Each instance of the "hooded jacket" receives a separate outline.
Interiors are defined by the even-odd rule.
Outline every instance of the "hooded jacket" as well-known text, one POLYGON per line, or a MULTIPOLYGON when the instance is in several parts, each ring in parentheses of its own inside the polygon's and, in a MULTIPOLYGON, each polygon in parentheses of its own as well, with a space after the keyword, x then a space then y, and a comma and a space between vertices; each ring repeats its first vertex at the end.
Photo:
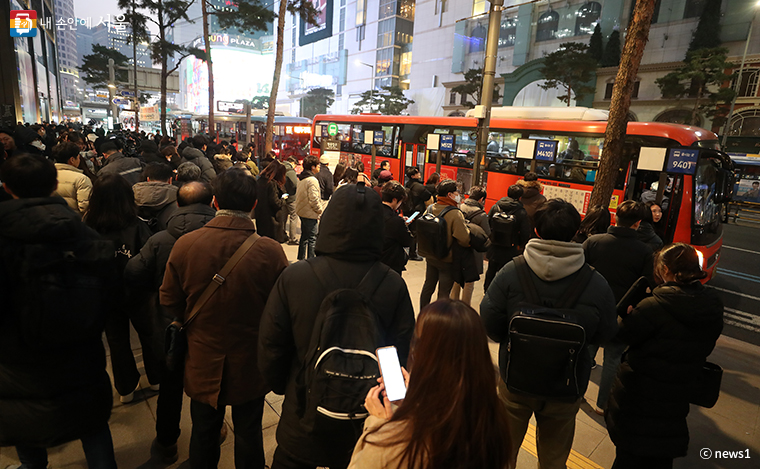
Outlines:
POLYGON ((43 347, 23 341, 13 306, 14 285, 18 282, 19 266, 25 262, 23 255, 24 247, 31 244, 66 243, 83 243, 100 239, 99 235, 81 222, 80 216, 69 208, 62 197, 18 199, 0 203, 0 300, 3 306, 0 312, 0 446, 27 445, 49 447, 77 439, 101 429, 108 421, 113 399, 110 379, 106 371, 106 357, 101 336, 102 326, 87 339, 66 340, 73 332, 64 328, 57 331, 61 340, 60 345, 43 347))
POLYGON ((260 177, 257 181, 257 203, 254 210, 257 230, 260 235, 269 237, 281 243, 286 241, 284 217, 285 213, 281 211, 286 202, 281 198, 283 193, 276 181, 270 181, 265 177, 260 177))
MULTIPOLYGON (((454 240, 462 247, 467 248, 470 246, 470 232, 463 214, 459 209, 448 211, 444 216, 444 220, 446 221, 448 230, 447 235, 447 243, 450 248, 453 244, 454 240)), ((446 197, 440 196, 435 204, 427 208, 433 215, 437 216, 449 205, 457 206, 454 201, 446 197)), ((439 259, 435 257, 432 253, 425 252, 422 248, 423 245, 419 245, 418 250, 420 255, 427 258, 434 258, 446 263, 453 263, 453 254, 451 249, 446 257, 439 259)))
MULTIPOLYGON (((488 215, 484 210, 483 205, 475 200, 467 198, 462 204, 458 205, 466 220, 471 224, 477 225, 482 229, 486 236, 490 236, 490 228, 488 215)), ((478 275, 483 274, 483 265, 484 253, 480 252, 474 252, 475 263, 478 275)))
POLYGON ((284 164, 286 168, 285 182, 284 187, 285 192, 289 195, 287 199, 285 199, 286 204, 290 205, 295 203, 297 191, 298 181, 298 176, 292 163, 286 160, 283 164, 284 164))
POLYGON ((531 237, 533 232, 528 215, 521 202, 508 197, 503 197, 495 204, 491 208, 488 214, 489 223, 495 213, 499 212, 513 215, 517 222, 517 230, 516 237, 518 241, 518 245, 512 248, 503 247, 491 244, 486 257, 491 261, 495 260, 501 264, 504 264, 523 251, 531 237))
POLYGON ((614 382, 605 417, 610 437, 618 449, 646 456, 672 458, 686 456, 689 438, 686 418, 689 412, 689 393, 706 359, 710 355, 723 328, 723 304, 714 292, 696 281, 687 285, 667 283, 654 288, 652 296, 641 301, 632 312, 622 319, 617 338, 629 346, 614 382))
POLYGON ((124 156, 122 153, 117 151, 106 158, 104 166, 98 171, 98 176, 109 174, 118 174, 125 178, 130 185, 134 185, 140 181, 140 177, 143 167, 143 163, 137 158, 124 156))
POLYGON ((295 210, 297 215, 302 218, 315 219, 319 219, 323 211, 322 200, 320 194, 320 183, 311 171, 305 171, 300 174, 300 181, 298 185, 298 190, 296 194, 295 210))
POLYGON ((182 162, 190 162, 201 168, 201 175, 200 182, 210 182, 216 175, 216 173, 211 162, 201 150, 191 147, 187 147, 181 152, 182 162))
POLYGON ((92 181, 84 174, 82 170, 71 165, 59 163, 55 163, 58 177, 58 186, 54 194, 63 197, 71 208, 81 214, 83 214, 88 210, 90 196, 92 189, 92 181))
POLYGON ((167 224, 172 215, 177 209, 177 197, 178 187, 168 183, 153 181, 136 183, 133 187, 135 197, 135 201, 138 207, 138 215, 149 223, 154 232, 158 232, 167 228, 167 224))
MULTIPOLYGON (((306 464, 321 466, 346 465, 361 431, 361 421, 335 423, 335 431, 325 434, 311 435, 301 426, 299 414, 305 403, 302 372, 303 360, 308 350, 316 317, 326 293, 325 289, 355 288, 368 271, 380 258, 383 246, 383 219, 380 199, 374 191, 361 185, 345 185, 336 190, 323 215, 316 245, 317 257, 290 265, 280 276, 268 300, 261 323, 259 338, 259 366, 263 375, 276 394, 285 394, 280 422, 277 429, 277 443, 291 455, 306 464), (323 263, 335 273, 331 278, 317 278, 312 263, 323 263)), ((402 365, 406 362, 414 326, 414 311, 405 283, 396 272, 390 269, 368 303, 379 319, 384 345, 393 345, 397 347, 402 365)))
POLYGON ((523 206, 527 213, 532 225, 534 225, 532 221, 536 210, 546 199, 546 197, 542 195, 543 187, 539 181, 526 181, 523 179, 517 181, 517 184, 523 187, 524 193, 520 200, 522 202, 523 206))
MULTIPOLYGON (((578 272, 585 262, 582 246, 576 243, 546 240, 536 238, 529 241, 524 252, 524 257, 531 271, 531 278, 544 305, 551 307, 560 299, 565 291, 573 282, 578 272)), ((508 360, 509 322, 517 311, 517 305, 525 300, 515 264, 512 260, 500 270, 490 285, 480 306, 480 311, 488 336, 493 340, 500 343, 499 354, 499 366, 503 378, 508 360)), ((616 312, 616 304, 611 290, 603 276, 596 271, 580 297, 574 309, 577 313, 577 320, 584 327, 588 344, 599 344, 612 338, 617 331, 616 312)), ((578 383, 581 388, 581 395, 586 391, 591 369, 591 357, 584 353, 580 355, 578 366, 578 383)))

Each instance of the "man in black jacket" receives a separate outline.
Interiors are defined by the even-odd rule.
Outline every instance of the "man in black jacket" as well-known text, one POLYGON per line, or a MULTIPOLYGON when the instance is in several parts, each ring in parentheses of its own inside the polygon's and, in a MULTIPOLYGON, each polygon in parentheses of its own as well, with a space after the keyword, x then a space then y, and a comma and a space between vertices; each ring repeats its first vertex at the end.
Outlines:
MULTIPOLYGON (((414 214, 414 212, 419 212, 418 216, 422 215, 426 210, 427 206, 433 203, 432 196, 425 187, 422 180, 422 175, 418 168, 414 167, 407 170, 407 174, 408 180, 406 186, 408 192, 409 204, 408 202, 409 209, 405 211, 404 215, 408 217, 414 214)), ((417 253, 416 226, 416 219, 408 226, 414 237, 412 246, 410 248, 409 259, 415 261, 421 261, 425 259, 417 253)))
POLYGON ((143 170, 141 177, 143 181, 134 185, 133 189, 138 210, 138 216, 147 222, 153 234, 166 229, 168 221, 177 209, 177 196, 178 188, 172 184, 173 172, 170 166, 166 163, 153 163, 148 164, 143 170))
MULTIPOLYGON (((362 420, 334 422, 334 431, 312 435, 302 424, 300 416, 306 404, 302 373, 303 361, 309 347, 316 317, 327 291, 356 287, 371 268, 379 268, 383 246, 383 221, 380 197, 371 189, 361 184, 343 186, 337 190, 322 216, 319 235, 316 245, 316 257, 290 265, 279 277, 268 300, 260 325, 258 362, 262 374, 275 393, 285 395, 281 417, 277 430, 277 444, 272 469, 300 468, 326 466, 332 469, 347 467, 355 444, 362 432, 362 420), (314 269, 329 269, 334 275, 318 277, 314 269)), ((406 284, 396 272, 386 269, 386 275, 368 303, 379 319, 383 345, 396 345, 402 365, 406 363, 414 327, 414 312, 406 284)))
POLYGON ((57 185, 57 174, 54 164, 40 155, 18 154, 3 164, 0 174, 4 189, 13 199, 0 203, 0 298, 3 306, 0 310, 0 446, 15 446, 23 468, 34 469, 47 468, 47 448, 80 439, 89 467, 116 469, 112 439, 108 424, 113 399, 110 379, 106 371, 106 358, 102 337, 106 309, 103 302, 109 288, 107 281, 113 262, 114 246, 84 224, 62 197, 50 197, 57 185))
POLYGON ((325 206, 334 192, 334 184, 333 175, 329 168, 330 159, 326 156, 322 155, 319 160, 319 172, 315 175, 320 185, 320 190, 321 198, 323 202, 323 206, 325 206))
MULTIPOLYGON (((529 280, 534 283, 538 296, 547 307, 554 307, 585 267, 583 248, 571 240, 580 225, 581 218, 574 206, 559 199, 554 199, 541 204, 535 214, 536 232, 538 236, 528 242, 523 254, 529 268, 529 280)), ((504 397, 510 426, 511 467, 515 467, 517 456, 531 417, 535 414, 538 428, 536 445, 538 450, 540 468, 565 468, 573 443, 576 418, 583 395, 587 389, 591 368, 591 358, 581 352, 577 365, 577 381, 580 396, 573 401, 547 399, 505 391, 504 397)), ((518 305, 527 299, 514 261, 509 263, 496 274, 479 308, 488 336, 499 344, 499 364, 502 380, 506 375, 506 368, 510 358, 510 322, 518 311, 518 305)), ((586 330, 586 343, 597 344, 610 339, 617 331, 614 299, 606 280, 598 273, 592 273, 591 279, 582 292, 573 309, 576 321, 586 330)), ((524 361, 532 358, 520 356, 524 361)))
POLYGON ((149 292, 153 295, 155 331, 153 335, 157 342, 154 349, 161 352, 160 360, 162 376, 156 411, 156 431, 157 435, 152 444, 152 451, 162 458, 165 463, 170 464, 177 460, 177 440, 180 434, 180 423, 183 395, 183 383, 184 367, 179 367, 172 372, 165 367, 164 346, 164 331, 174 318, 166 315, 158 302, 158 290, 162 284, 168 259, 174 244, 180 236, 202 227, 215 217, 216 210, 211 206, 213 197, 212 190, 208 184, 199 182, 189 182, 179 189, 177 197, 178 208, 169 221, 167 228, 150 237, 138 254, 132 257, 127 264, 124 275, 125 281, 130 287, 149 292))
POLYGON ((514 216, 514 225, 511 236, 514 243, 510 246, 501 245, 492 243, 487 253, 488 265, 484 285, 486 292, 499 270, 516 256, 521 254, 532 235, 532 227, 526 211, 520 201, 524 191, 520 185, 513 185, 508 188, 507 196, 502 198, 490 208, 488 218, 493 233, 494 227, 493 217, 497 213, 514 216))
POLYGON ((398 210, 406 197, 406 190, 401 184, 395 181, 389 181, 382 187, 382 213, 384 221, 384 231, 383 254, 380 260, 401 275, 405 268, 407 261, 407 254, 404 248, 410 248, 413 242, 413 237, 409 230, 405 221, 399 214, 398 210))
POLYGON ((97 176, 108 174, 117 174, 123 177, 132 185, 137 184, 140 180, 143 164, 138 158, 130 157, 125 156, 119 149, 119 147, 115 140, 106 140, 100 147, 100 151, 105 157, 105 162, 103 167, 98 171, 97 176))
POLYGON ((190 162, 201 168, 201 182, 209 182, 217 175, 210 160, 204 152, 205 152, 208 146, 208 140, 202 135, 196 135, 190 139, 191 145, 183 149, 181 154, 182 162, 190 162))
POLYGON ((288 229, 288 245, 299 245, 299 239, 297 231, 299 223, 299 218, 296 212, 295 206, 298 177, 295 168, 298 162, 292 157, 283 163, 286 168, 286 178, 284 186, 285 193, 289 195, 285 200, 288 217, 287 221, 288 229))
MULTIPOLYGON (((621 203, 616 212, 616 225, 609 227, 607 233, 592 235, 583 244, 586 261, 605 277, 613 292, 616 303, 620 301, 631 286, 642 276, 652 279, 652 262, 653 250, 637 238, 637 230, 648 209, 643 203, 631 200, 621 203)), ((603 369, 595 411, 602 416, 607 406, 608 397, 626 346, 623 342, 614 339, 603 344, 604 352, 603 369)), ((596 356, 599 346, 589 348, 592 359, 596 356)))

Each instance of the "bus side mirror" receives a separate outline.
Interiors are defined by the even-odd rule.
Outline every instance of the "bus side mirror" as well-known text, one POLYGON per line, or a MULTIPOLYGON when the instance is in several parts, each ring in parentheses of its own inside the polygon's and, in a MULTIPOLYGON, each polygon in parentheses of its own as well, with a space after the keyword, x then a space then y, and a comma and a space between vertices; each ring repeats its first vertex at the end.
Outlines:
POLYGON ((716 177, 716 191, 714 195, 714 201, 718 204, 729 202, 731 199, 734 183, 734 175, 730 171, 724 170, 718 170, 716 177))

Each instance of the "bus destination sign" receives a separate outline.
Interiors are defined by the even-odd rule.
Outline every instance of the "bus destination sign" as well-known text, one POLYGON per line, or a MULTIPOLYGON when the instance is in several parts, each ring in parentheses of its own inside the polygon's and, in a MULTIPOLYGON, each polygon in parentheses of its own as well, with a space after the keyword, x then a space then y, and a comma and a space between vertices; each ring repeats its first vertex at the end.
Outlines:
POLYGON ((670 148, 666 171, 672 173, 676 173, 692 175, 696 172, 699 150, 670 148))
POLYGON ((558 141, 546 140, 537 140, 535 148, 535 159, 539 161, 544 161, 553 162, 556 156, 558 145, 558 141))

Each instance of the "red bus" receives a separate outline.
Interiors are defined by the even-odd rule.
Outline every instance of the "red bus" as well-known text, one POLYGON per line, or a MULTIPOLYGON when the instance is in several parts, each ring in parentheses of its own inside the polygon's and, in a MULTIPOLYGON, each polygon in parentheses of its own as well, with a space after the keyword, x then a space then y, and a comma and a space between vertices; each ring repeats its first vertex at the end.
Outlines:
MULTIPOLYGON (((664 206, 664 243, 684 242, 695 246, 703 259, 703 268, 712 276, 719 257, 722 243, 721 210, 730 193, 732 164, 728 155, 717 150, 718 138, 714 133, 701 128, 665 123, 629 122, 622 164, 610 205, 613 215, 619 203, 628 199, 639 200, 645 191, 656 190, 655 198, 664 206)), ((482 163, 482 180, 487 188, 487 210, 529 171, 537 172, 546 198, 563 198, 574 204, 585 215, 603 149, 604 133, 606 129, 606 111, 581 108, 495 108, 492 113, 486 159, 482 163), (536 148, 550 149, 549 154, 536 148)), ((394 178, 403 182, 405 169, 418 167, 426 180, 440 164, 440 177, 456 180, 466 192, 472 184, 478 119, 470 117, 432 117, 357 115, 317 115, 313 121, 311 153, 318 157, 322 138, 329 124, 336 123, 341 150, 341 161, 348 164, 361 159, 368 175, 372 172, 370 161, 371 147, 363 143, 365 130, 385 130, 385 143, 376 149, 376 167, 384 160, 389 161, 394 178), (441 150, 440 137, 430 139, 430 134, 453 135, 453 144, 441 150), (435 149, 427 148, 429 139, 435 149)))

